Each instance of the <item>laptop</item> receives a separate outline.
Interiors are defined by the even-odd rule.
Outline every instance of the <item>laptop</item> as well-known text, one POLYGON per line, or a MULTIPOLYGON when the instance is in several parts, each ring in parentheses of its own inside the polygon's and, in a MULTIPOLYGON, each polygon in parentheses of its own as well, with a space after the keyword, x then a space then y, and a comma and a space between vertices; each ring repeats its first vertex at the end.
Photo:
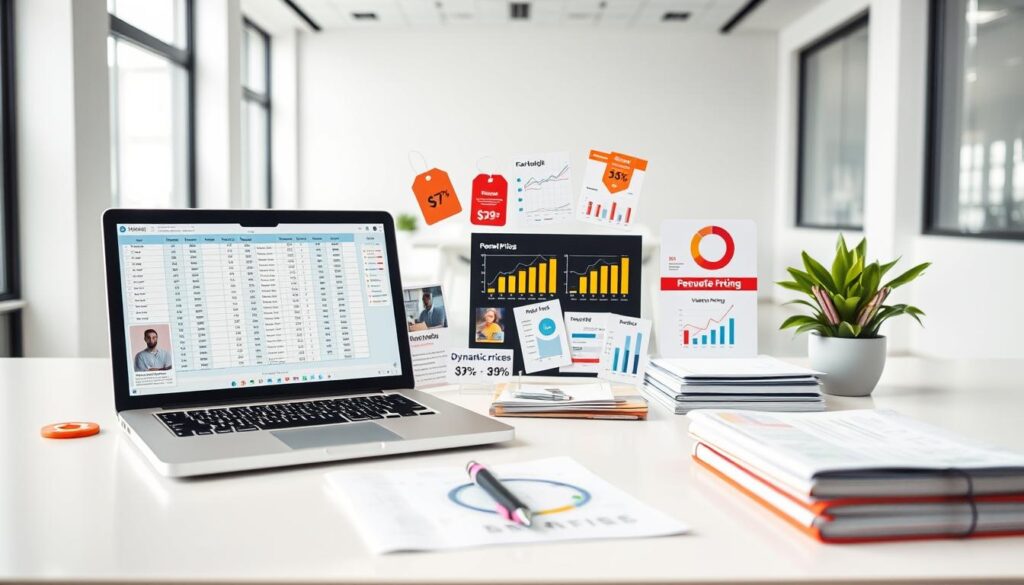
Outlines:
POLYGON ((181 477, 495 443, 514 439, 513 427, 415 390, 392 217, 387 212, 361 211, 159 210, 110 209, 102 217, 115 405, 122 428, 161 475, 181 477))

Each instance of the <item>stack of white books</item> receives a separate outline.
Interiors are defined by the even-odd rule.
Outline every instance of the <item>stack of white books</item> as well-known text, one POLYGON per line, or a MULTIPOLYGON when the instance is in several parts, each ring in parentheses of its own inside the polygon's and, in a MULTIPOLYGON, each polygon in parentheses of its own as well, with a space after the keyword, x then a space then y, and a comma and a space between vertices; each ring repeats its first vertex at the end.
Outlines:
POLYGON ((692 455, 700 465, 812 537, 826 542, 845 543, 911 539, 1024 534, 1024 456, 962 437, 891 411, 859 410, 818 413, 776 413, 707 410, 691 413, 690 433, 696 441, 692 455))
POLYGON ((820 372, 789 364, 768 355, 747 359, 730 358, 712 359, 653 359, 645 374, 644 393, 653 401, 664 406, 676 414, 683 414, 696 409, 740 409, 764 411, 814 412, 825 410, 825 404, 820 389, 820 372))

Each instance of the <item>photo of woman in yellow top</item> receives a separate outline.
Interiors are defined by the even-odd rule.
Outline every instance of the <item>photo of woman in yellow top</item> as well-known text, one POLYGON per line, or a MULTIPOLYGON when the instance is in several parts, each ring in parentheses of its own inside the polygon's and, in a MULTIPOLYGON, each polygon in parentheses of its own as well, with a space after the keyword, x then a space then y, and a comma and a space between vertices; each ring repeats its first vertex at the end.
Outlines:
POLYGON ((504 339, 504 328, 501 322, 503 317, 504 309, 490 308, 482 308, 476 310, 476 341, 486 343, 503 343, 504 339))

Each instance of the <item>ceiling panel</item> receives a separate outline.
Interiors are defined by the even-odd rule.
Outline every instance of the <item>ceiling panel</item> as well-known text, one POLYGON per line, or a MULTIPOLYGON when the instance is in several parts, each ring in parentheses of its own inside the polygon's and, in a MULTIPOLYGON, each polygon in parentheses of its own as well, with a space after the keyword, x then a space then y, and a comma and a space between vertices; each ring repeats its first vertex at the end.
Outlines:
MULTIPOLYGON (((511 0, 296 0, 309 15, 325 28, 374 28, 486 25, 493 26, 534 24, 579 27, 622 28, 658 28, 685 31, 716 31, 740 10, 747 0, 522 0, 529 4, 529 18, 525 21, 511 18, 511 0), (665 21, 665 13, 688 13, 686 20, 665 21), (360 20, 354 17, 354 13, 373 13, 377 18, 360 20)), ((765 0, 746 17, 736 32, 768 30, 778 30, 823 0, 765 0)))

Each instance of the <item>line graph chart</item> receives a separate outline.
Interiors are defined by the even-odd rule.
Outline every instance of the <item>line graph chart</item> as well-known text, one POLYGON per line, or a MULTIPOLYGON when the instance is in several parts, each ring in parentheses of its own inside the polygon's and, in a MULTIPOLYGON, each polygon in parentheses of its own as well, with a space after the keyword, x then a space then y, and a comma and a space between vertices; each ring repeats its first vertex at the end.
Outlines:
POLYGON ((513 178, 512 183, 514 191, 513 208, 519 223, 555 223, 570 220, 573 212, 572 202, 571 171, 568 153, 549 153, 547 154, 520 157, 513 160, 513 178))

